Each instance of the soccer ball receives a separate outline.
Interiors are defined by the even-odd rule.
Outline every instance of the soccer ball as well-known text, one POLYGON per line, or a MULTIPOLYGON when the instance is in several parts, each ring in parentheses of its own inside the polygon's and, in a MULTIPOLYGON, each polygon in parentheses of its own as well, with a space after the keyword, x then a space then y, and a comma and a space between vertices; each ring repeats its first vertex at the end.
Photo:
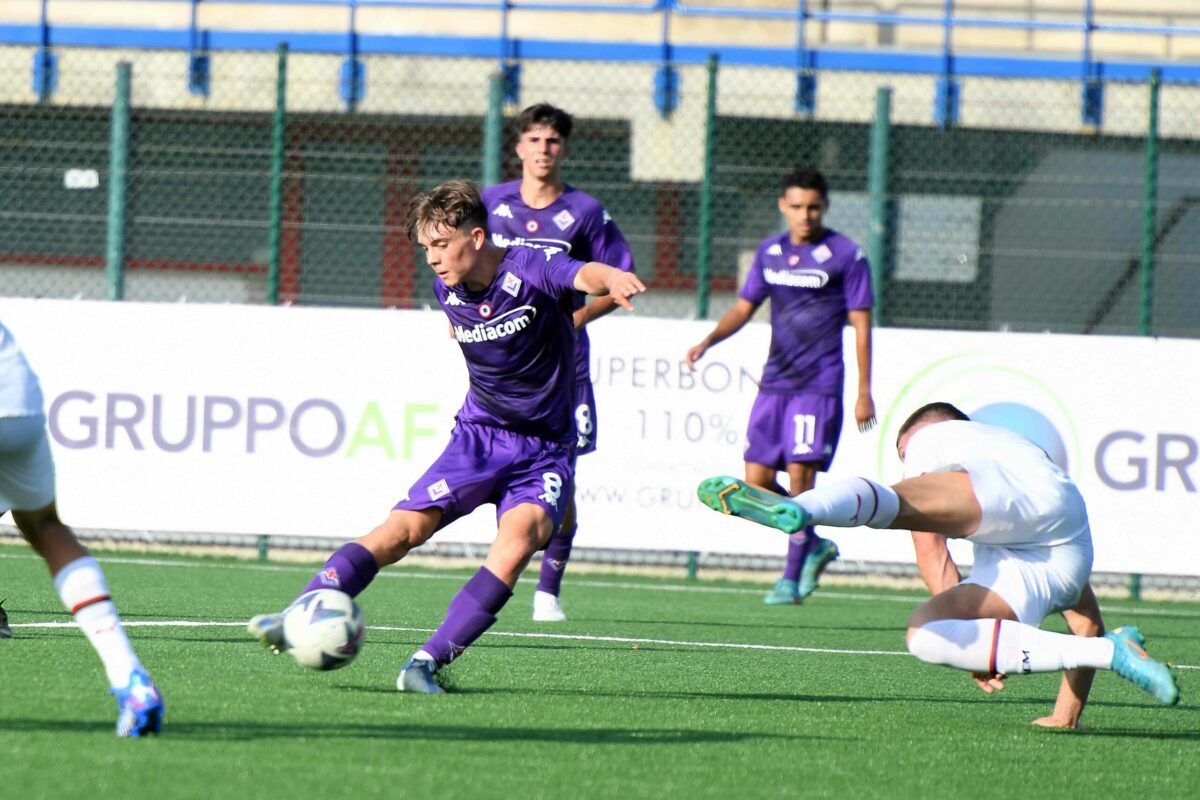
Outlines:
POLYGON ((332 670, 341 668, 352 662, 361 648, 365 631, 365 621, 361 610, 350 596, 340 591, 328 589, 319 589, 303 594, 284 612, 283 635, 288 651, 299 665, 318 670, 332 670))

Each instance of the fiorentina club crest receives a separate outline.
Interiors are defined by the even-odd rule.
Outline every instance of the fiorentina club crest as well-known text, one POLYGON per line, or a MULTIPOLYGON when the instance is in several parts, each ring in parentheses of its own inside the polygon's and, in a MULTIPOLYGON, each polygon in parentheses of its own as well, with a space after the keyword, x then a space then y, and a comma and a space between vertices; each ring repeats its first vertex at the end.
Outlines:
POLYGON ((525 224, 526 230, 530 233, 536 233, 539 229, 539 225, 537 220, 531 219, 525 224))
POLYGON ((565 209, 551 219, 560 230, 565 230, 575 222, 575 218, 570 214, 568 210, 565 209))
POLYGON ((561 572, 564 567, 566 562, 562 560, 552 559, 546 559, 546 563, 550 565, 554 572, 561 572))
POLYGON ((508 271, 504 277, 502 284, 502 290, 514 297, 516 297, 521 287, 522 283, 521 279, 512 273, 508 271))
POLYGON ((831 258, 833 254, 829 247, 824 243, 813 250, 812 253, 814 260, 818 263, 823 263, 831 258))
POLYGON ((336 588, 340 588, 340 579, 336 569, 332 567, 328 567, 319 572, 320 582, 324 585, 336 588))
POLYGON ((799 263, 800 259, 800 255, 794 255, 794 254, 789 257, 788 262, 789 266, 795 266, 799 263))
POLYGON ((427 487, 428 494, 431 500, 436 500, 449 494, 450 489, 446 480, 441 479, 427 487))

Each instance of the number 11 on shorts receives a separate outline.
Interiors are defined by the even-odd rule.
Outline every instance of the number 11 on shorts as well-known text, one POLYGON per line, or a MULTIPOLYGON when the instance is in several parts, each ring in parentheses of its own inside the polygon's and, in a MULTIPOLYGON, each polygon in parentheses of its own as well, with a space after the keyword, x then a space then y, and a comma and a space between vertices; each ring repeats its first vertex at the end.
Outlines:
POLYGON ((794 455, 807 455, 813 452, 813 444, 815 440, 816 422, 816 415, 806 414, 798 414, 793 416, 794 426, 794 455))

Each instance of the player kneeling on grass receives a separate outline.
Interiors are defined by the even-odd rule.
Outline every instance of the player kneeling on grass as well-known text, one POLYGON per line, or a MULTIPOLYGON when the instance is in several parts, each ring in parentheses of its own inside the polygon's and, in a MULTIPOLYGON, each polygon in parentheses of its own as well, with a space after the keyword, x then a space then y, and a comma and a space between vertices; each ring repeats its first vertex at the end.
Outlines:
POLYGON ((1143 638, 1136 627, 1124 627, 1105 634, 1100 610, 1089 584, 1092 561, 1092 542, 1084 500, 1075 485, 1043 451, 1026 438, 1002 428, 971 421, 950 403, 933 403, 916 410, 900 428, 897 445, 906 478, 890 488, 860 477, 833 482, 790 499, 752 488, 732 478, 710 478, 698 489, 701 500, 712 508, 790 532, 811 524, 912 530, 915 534, 967 539, 974 547, 975 562, 970 578, 936 595, 911 614, 907 634, 908 650, 923 660, 972 672, 985 693, 1001 688, 1009 674, 1065 671, 1054 713, 1034 722, 1045 727, 1077 727, 1096 669, 1109 669, 1170 705, 1178 702, 1180 692, 1168 667, 1148 656, 1142 648, 1143 638), (1043 631, 1038 626, 1052 612, 1062 612, 1072 635, 1043 631))
MULTIPOLYGON (((618 304, 631 311, 630 298, 646 289, 637 276, 597 262, 580 262, 554 249, 516 247, 505 250, 490 244, 486 231, 487 213, 475 184, 451 180, 414 199, 409 216, 409 233, 419 244, 436 276, 433 286, 464 354, 470 385, 446 450, 395 506, 385 521, 365 536, 338 549, 303 592, 328 586, 357 597, 382 566, 397 562, 440 529, 488 502, 497 505, 498 531, 483 566, 452 599, 443 623, 401 670, 396 687, 402 691, 442 693, 436 674, 493 624, 525 566, 561 524, 572 492, 576 435, 573 412, 575 381, 572 305, 576 292, 612 296, 618 304)), ((274 651, 286 649, 280 613, 254 617, 249 630, 274 651)))
MULTIPOLYGON (((123 628, 99 563, 89 554, 70 528, 59 519, 56 506, 55 471, 48 440, 41 385, 9 331, 0 323, 0 516, 8 509, 22 535, 46 563, 59 596, 103 662, 118 709, 116 735, 138 737, 160 731, 165 708, 162 696, 141 664, 123 628)), ((0 638, 13 636, 5 613, 0 608, 0 638)))

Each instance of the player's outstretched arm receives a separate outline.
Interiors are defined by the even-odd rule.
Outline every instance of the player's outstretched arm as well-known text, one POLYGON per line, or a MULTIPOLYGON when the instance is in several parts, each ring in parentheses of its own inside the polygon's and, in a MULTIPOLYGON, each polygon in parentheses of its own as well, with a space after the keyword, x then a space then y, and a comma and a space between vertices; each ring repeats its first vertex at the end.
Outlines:
POLYGON ((931 595, 936 595, 961 583, 961 576, 949 552, 945 536, 934 533, 915 530, 911 532, 918 570, 931 595))
POLYGON ((684 361, 690 370, 695 370, 695 363, 701 358, 710 347, 728 338, 738 332, 751 318, 758 306, 750 301, 739 297, 734 304, 722 317, 714 328, 703 341, 688 350, 684 361))
MULTIPOLYGON (((1095 675, 1095 669, 1075 669, 1064 672, 1054 710, 1050 715, 1034 720, 1033 724, 1043 727, 1062 728, 1077 728, 1095 675)), ((1098 637, 1106 632, 1097 599, 1089 583, 1084 587, 1079 600, 1074 608, 1063 612, 1063 616, 1071 633, 1077 636, 1098 637)))
POLYGON ((610 296, 601 296, 593 299, 573 313, 574 326, 578 330, 615 310, 618 306, 616 300, 610 296))
POLYGON ((608 295, 618 305, 630 311, 635 310, 629 298, 646 291, 646 287, 636 274, 620 270, 614 267, 596 262, 587 262, 576 274, 573 287, 578 291, 596 295, 608 295))

